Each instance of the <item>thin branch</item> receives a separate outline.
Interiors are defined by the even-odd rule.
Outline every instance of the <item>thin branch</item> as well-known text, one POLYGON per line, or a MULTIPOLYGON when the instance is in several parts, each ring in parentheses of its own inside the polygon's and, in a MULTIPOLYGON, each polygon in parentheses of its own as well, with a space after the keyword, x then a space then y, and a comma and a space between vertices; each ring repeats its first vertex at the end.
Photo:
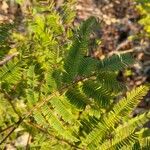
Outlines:
POLYGON ((0 62, 0 66, 3 66, 4 65, 9 61, 15 57, 20 53, 16 52, 12 54, 7 56, 1 61, 0 62))
POLYGON ((33 112, 41 107, 51 99, 56 96, 59 96, 60 94, 61 92, 61 94, 67 89, 71 87, 79 82, 86 80, 89 78, 93 77, 95 74, 92 74, 91 76, 83 78, 78 78, 70 85, 66 85, 62 87, 59 91, 55 91, 49 96, 43 100, 36 104, 36 106, 31 109, 24 117, 20 118, 18 122, 17 121, 16 126, 14 126, 12 130, 8 133, 8 136, 7 134, 5 138, 4 136, 4 139, 0 142, 0 146, 4 141, 5 143, 5 141, 15 130, 16 129, 17 129, 20 124, 27 118, 31 115, 32 115, 33 112))
POLYGON ((119 55, 133 52, 136 50, 133 49, 127 49, 129 50, 119 51, 113 51, 108 54, 108 58, 109 57, 115 54, 115 55, 119 55))
POLYGON ((7 130, 8 130, 14 126, 16 124, 13 124, 9 126, 4 129, 0 130, 0 134, 6 131, 7 130))
POLYGON ((28 112, 24 117, 19 119, 19 120, 14 126, 10 132, 1 140, 3 141, 0 141, 0 145, 5 142, 10 135, 14 132, 23 121, 33 113, 33 111, 34 111, 39 108, 48 101, 55 96, 55 93, 52 94, 46 99, 41 102, 34 107, 32 108, 34 109, 30 109, 32 110, 28 112))
POLYGON ((13 127, 11 131, 0 141, 0 145, 4 143, 10 135, 14 132, 17 127, 18 129, 18 127, 23 120, 22 119, 21 117, 18 122, 15 124, 14 123, 15 127, 13 127))
POLYGON ((30 134, 29 134, 26 146, 25 150, 29 150, 29 144, 31 136, 30 134))
POLYGON ((4 94, 4 95, 10 104, 15 113, 17 114, 20 119, 21 117, 19 113, 16 109, 13 103, 12 102, 13 98, 5 91, 2 90, 2 91, 4 94))
POLYGON ((117 51, 123 48, 131 42, 132 41, 128 39, 124 41, 117 46, 116 51, 117 51))
POLYGON ((51 99, 55 96, 59 96, 60 94, 61 92, 61 94, 65 92, 65 90, 66 90, 79 82, 84 81, 96 75, 94 74, 92 74, 92 75, 88 77, 80 78, 76 79, 71 85, 66 85, 62 87, 59 91, 55 91, 49 96, 43 100, 38 103, 37 104, 37 105, 30 110, 23 118, 23 120, 28 117, 36 110, 41 107, 51 99))

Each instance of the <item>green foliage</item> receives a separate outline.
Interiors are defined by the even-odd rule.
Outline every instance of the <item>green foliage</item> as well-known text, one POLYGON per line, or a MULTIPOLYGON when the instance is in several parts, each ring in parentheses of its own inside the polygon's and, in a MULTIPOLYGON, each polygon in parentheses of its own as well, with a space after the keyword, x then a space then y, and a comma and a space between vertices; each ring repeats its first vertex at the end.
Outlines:
POLYGON ((141 18, 139 22, 144 28, 147 33, 147 36, 149 36, 150 32, 150 2, 147 0, 136 0, 138 3, 137 8, 141 15, 141 18))
POLYGON ((114 55, 110 58, 105 59, 102 61, 98 63, 99 72, 100 71, 108 70, 111 71, 118 71, 122 69, 127 67, 128 65, 133 63, 133 60, 132 60, 130 55, 128 54, 122 54, 121 56, 115 55, 114 55))
POLYGON ((1 24, 0 27, 0 60, 7 54, 10 48, 9 42, 8 38, 9 39, 11 33, 10 32, 13 27, 13 25, 11 24, 1 24))
MULTIPOLYGON (((69 82, 73 80, 78 75, 79 69, 80 67, 80 71, 82 74, 80 66, 81 62, 82 61, 84 60, 84 56, 86 55, 88 49, 89 37, 90 34, 92 30, 91 29, 96 22, 96 20, 93 16, 86 21, 82 23, 80 28, 78 32, 75 35, 74 40, 72 44, 70 49, 69 50, 68 56, 66 58, 64 62, 64 66, 65 72, 63 77, 65 82, 69 82)), ((85 65, 84 67, 82 62, 82 66, 84 69, 85 65)))
POLYGON ((91 58, 89 54, 89 46, 90 36, 94 31, 93 29, 98 25, 98 21, 94 17, 90 17, 79 26, 72 26, 75 12, 70 14, 72 1, 62 5, 60 9, 64 11, 65 15, 56 11, 52 2, 49 6, 39 7, 36 2, 36 9, 31 10, 30 18, 26 18, 27 29, 27 33, 23 36, 15 34, 16 48, 19 54, 1 66, 0 71, 1 91, 0 95, 1 99, 0 104, 0 148, 4 149, 7 143, 15 142, 19 135, 25 132, 30 133, 31 143, 29 139, 29 149, 80 149, 89 149, 93 150, 100 149, 104 150, 106 149, 115 150, 122 149, 149 148, 149 129, 144 127, 145 123, 149 121, 150 113, 146 112, 133 118, 131 113, 149 90, 149 86, 141 86, 127 93, 125 97, 118 101, 118 97, 125 87, 121 83, 117 81, 117 72, 125 68, 134 62, 132 58, 129 54, 123 54, 119 56, 115 55, 99 60, 95 58, 91 58), (65 26, 62 22, 66 22, 65 26))
POLYGON ((0 69, 0 82, 2 83, 6 83, 11 84, 11 83, 13 84, 17 82, 21 77, 20 76, 21 68, 18 66, 20 66, 20 62, 18 60, 14 60, 9 62, 0 69))
POLYGON ((13 25, 9 24, 2 24, 0 27, 0 41, 1 47, 2 45, 7 38, 8 38, 10 33, 8 32, 12 29, 13 25))

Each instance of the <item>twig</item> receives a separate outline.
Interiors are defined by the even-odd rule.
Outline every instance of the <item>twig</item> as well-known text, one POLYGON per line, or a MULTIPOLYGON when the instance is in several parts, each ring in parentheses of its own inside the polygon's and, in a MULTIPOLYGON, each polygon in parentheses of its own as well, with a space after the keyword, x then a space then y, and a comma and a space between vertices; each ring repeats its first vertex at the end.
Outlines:
POLYGON ((0 130, 0 134, 6 131, 7 130, 8 130, 14 126, 16 124, 13 124, 9 126, 4 129, 0 130))
POLYGON ((6 64, 7 62, 15 57, 20 53, 16 52, 11 55, 6 56, 1 62, 0 60, 0 66, 2 66, 6 64))
POLYGON ((109 57, 115 54, 118 55, 129 53, 134 52, 134 49, 127 49, 129 50, 119 51, 113 51, 108 54, 108 58, 109 57))
POLYGON ((33 113, 33 112, 41 107, 51 99, 55 96, 59 96, 60 94, 61 93, 62 93, 67 89, 73 86, 73 85, 78 83, 78 82, 86 80, 88 78, 90 78, 94 76, 96 74, 91 75, 91 76, 79 79, 77 79, 70 85, 63 86, 60 90, 61 91, 55 91, 49 96, 43 100, 38 103, 37 104, 37 105, 30 110, 24 117, 20 118, 18 122, 17 122, 13 128, 0 143, 0 146, 4 141, 5 143, 5 141, 15 130, 16 129, 17 129, 20 124, 33 113))
POLYGON ((29 134, 26 146, 25 150, 28 150, 29 148, 29 144, 31 136, 30 134, 29 134))
POLYGON ((16 109, 13 103, 12 102, 13 99, 12 98, 7 92, 3 91, 4 95, 10 104, 15 113, 17 114, 20 119, 21 117, 19 113, 16 109))
POLYGON ((14 132, 17 127, 18 129, 18 127, 23 120, 21 117, 19 120, 15 125, 15 127, 13 127, 11 131, 0 141, 0 145, 5 142, 10 135, 14 132))
POLYGON ((121 50, 119 49, 123 48, 131 42, 132 41, 128 39, 124 41, 117 46, 116 51, 121 50))
POLYGON ((52 94, 47 98, 38 104, 32 109, 30 109, 32 110, 28 112, 24 117, 19 119, 19 120, 14 126, 10 132, 1 140, 3 141, 0 141, 0 145, 5 142, 10 135, 14 132, 23 121, 33 113, 33 111, 34 111, 42 106, 42 105, 55 96, 55 93, 52 94))

